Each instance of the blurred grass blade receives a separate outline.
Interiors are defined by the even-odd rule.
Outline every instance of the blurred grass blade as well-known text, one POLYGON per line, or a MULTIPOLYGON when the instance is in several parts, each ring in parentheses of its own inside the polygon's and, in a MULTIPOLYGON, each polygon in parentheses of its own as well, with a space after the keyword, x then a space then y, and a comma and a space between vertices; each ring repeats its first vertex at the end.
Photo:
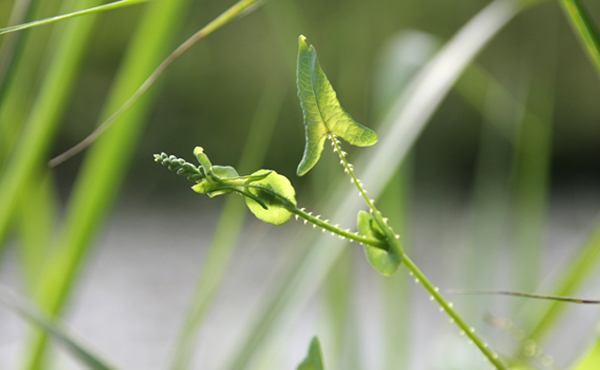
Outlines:
MULTIPOLYGON (((415 78, 406 92, 398 101, 380 131, 380 143, 372 149, 373 155, 361 159, 356 167, 361 173, 358 177, 364 181, 370 194, 376 198, 392 177, 422 129, 463 70, 500 29, 506 25, 513 17, 530 4, 516 0, 495 0, 476 15, 454 36, 436 56, 415 78)), ((313 245, 303 260, 295 265, 287 279, 282 279, 281 287, 275 291, 270 301, 245 338, 238 353, 233 353, 226 368, 230 370, 240 370, 245 368, 252 358, 275 330, 283 332, 288 330, 313 295, 342 250, 342 242, 327 235, 318 239, 313 245)), ((332 218, 341 224, 352 224, 359 207, 353 196, 356 190, 347 185, 331 197, 324 208, 326 212, 335 212, 332 218)))
POLYGON ((19 239, 18 252, 21 265, 21 274, 23 278, 23 284, 26 292, 32 296, 36 286, 45 261, 50 251, 50 246, 57 224, 60 206, 56 188, 50 171, 45 167, 39 171, 41 175, 35 184, 27 184, 26 196, 22 197, 19 205, 18 218, 18 233, 19 239))
MULTIPOLYGON (((480 265, 493 266, 498 257, 507 220, 510 195, 510 182, 514 164, 514 153, 513 144, 515 139, 516 123, 521 120, 523 110, 519 110, 524 104, 505 95, 499 85, 489 84, 485 96, 485 102, 482 108, 482 120, 478 151, 476 159, 472 197, 469 211, 471 222, 469 229, 468 244, 465 253, 465 262, 462 286, 472 289, 482 285, 489 286, 495 281, 496 270, 492 268, 480 269, 480 265)), ((486 299, 478 299, 465 307, 463 317, 471 321, 478 319, 489 303, 486 299)))
POLYGON ((49 163, 50 167, 55 167, 82 151, 90 145, 131 107, 155 82, 169 66, 198 41, 209 35, 242 14, 247 14, 248 11, 255 9, 254 5, 258 4, 260 0, 241 0, 216 18, 203 28, 188 39, 167 57, 152 73, 124 104, 119 108, 96 129, 92 133, 79 143, 67 151, 52 159, 49 163))
POLYGON ((381 139, 375 151, 356 166, 358 170, 366 169, 359 174, 369 191, 379 193, 393 174, 393 171, 384 171, 383 166, 398 166, 425 126, 443 99, 466 67, 494 35, 528 4, 517 0, 496 0, 488 5, 467 23, 442 49, 412 82, 403 95, 399 98, 379 129, 381 139), (370 166, 367 163, 376 165, 370 166))
POLYGON ((591 18, 585 9, 581 4, 579 0, 561 0, 560 2, 571 24, 579 38, 598 74, 600 77, 600 37, 597 29, 593 24, 591 18))
POLYGON ((116 370, 116 367, 108 365, 107 362, 84 345, 80 339, 76 339, 64 326, 52 320, 34 307, 34 306, 4 288, 0 288, 0 303, 8 307, 16 312, 35 325, 40 327, 46 332, 59 342, 88 368, 94 370, 116 370))
POLYGON ((571 367, 572 370, 595 370, 600 369, 600 340, 597 340, 596 344, 593 346, 575 366, 571 367))
MULTIPOLYGON (((85 159, 67 206, 63 228, 59 231, 56 245, 42 272, 36 291, 36 304, 53 318, 61 313, 70 294, 71 288, 76 285, 79 268, 91 242, 103 224, 104 219, 114 200, 136 147, 137 139, 141 133, 152 105, 151 94, 122 118, 120 127, 107 135, 85 159)), ((113 86, 105 111, 112 112, 126 100, 165 57, 169 46, 183 23, 182 19, 186 14, 188 0, 153 1, 147 8, 129 47, 113 86)), ((44 356, 46 340, 44 334, 32 333, 25 349, 25 369, 37 369, 44 356)), ((90 17, 73 20, 89 23, 90 17)))
MULTIPOLYGON (((19 39, 18 35, 13 35, 5 38, 0 44, 0 91, 2 90, 3 83, 10 66, 14 52, 18 44, 19 39)), ((30 10, 31 0, 17 0, 15 2, 8 21, 8 25, 15 25, 23 22, 29 10, 30 10)), ((2 94, 0 93, 0 100, 2 94)))
POLYGON ((77 11, 62 15, 39 20, 17 25, 3 28, 0 29, 0 35, 6 34, 38 26, 44 25, 63 20, 83 15, 91 14, 123 7, 149 1, 150 0, 121 0, 115 2, 77 11))
MULTIPOLYGON (((197 284, 195 294, 180 332, 178 341, 175 349, 171 368, 175 370, 183 370, 190 368, 198 336, 207 316, 227 270, 233 251, 241 231, 247 212, 246 207, 241 198, 237 197, 227 197, 222 212, 197 284)), ((264 161, 279 113, 283 104, 284 92, 280 86, 269 82, 261 97, 247 137, 248 137, 238 166, 240 173, 245 174, 261 166, 264 161)))
MULTIPOLYGON (((0 182, 0 246, 2 246, 12 220, 16 205, 26 189, 26 183, 35 180, 34 173, 45 161, 44 157, 58 127, 58 124, 66 106, 67 99, 71 92, 75 78, 78 73, 81 59, 84 54, 87 42, 94 24, 94 18, 87 18, 84 22, 78 19, 66 24, 55 40, 55 51, 46 74, 38 96, 28 116, 21 136, 14 151, 8 160, 6 167, 0 182)), ((93 5, 100 0, 85 0, 83 5, 93 5)), ((72 0, 68 5, 83 3, 80 1, 72 0)))
MULTIPOLYGON (((588 240, 578 253, 566 267, 562 276, 557 281, 558 289, 552 294, 555 296, 571 296, 576 294, 578 290, 583 284, 592 274, 595 270, 600 262, 600 217, 598 217, 596 225, 588 240)), ((536 324, 531 331, 528 338, 538 343, 546 336, 556 323, 567 307, 559 302, 553 302, 543 310, 544 312, 535 312, 536 324)))

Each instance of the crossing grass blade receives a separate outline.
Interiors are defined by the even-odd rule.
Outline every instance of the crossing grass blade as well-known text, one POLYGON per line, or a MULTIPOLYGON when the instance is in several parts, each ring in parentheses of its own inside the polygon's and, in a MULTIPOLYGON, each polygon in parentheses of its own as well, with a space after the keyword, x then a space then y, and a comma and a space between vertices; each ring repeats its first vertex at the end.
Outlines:
POLYGON ((560 3, 575 32, 579 37, 580 40, 600 78, 600 38, 598 30, 594 25, 590 16, 579 0, 561 0, 560 3))
POLYGON ((109 10, 115 9, 144 2, 148 2, 150 0, 120 0, 107 4, 101 5, 86 9, 44 19, 8 27, 2 28, 0 30, 0 35, 6 34, 52 23, 76 17, 83 15, 87 15, 109 10))
POLYGON ((31 304, 20 298, 4 288, 0 288, 0 303, 15 311, 36 326, 40 327, 57 341, 61 343, 75 357, 88 368, 94 370, 117 370, 117 368, 111 365, 92 350, 83 344, 81 339, 76 338, 61 324, 52 320, 37 309, 31 304))

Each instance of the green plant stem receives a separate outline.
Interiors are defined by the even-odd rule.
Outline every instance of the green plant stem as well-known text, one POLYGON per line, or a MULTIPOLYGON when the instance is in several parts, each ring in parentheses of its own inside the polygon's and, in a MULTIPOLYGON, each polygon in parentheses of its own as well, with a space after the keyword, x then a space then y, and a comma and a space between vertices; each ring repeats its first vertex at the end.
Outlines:
POLYGON ((574 30, 580 37, 580 41, 587 52, 597 72, 600 77, 600 38, 586 10, 582 6, 578 0, 561 0, 560 2, 564 11, 567 15, 574 30))
MULTIPOLYGON (((469 326, 453 308, 452 303, 447 301, 439 292, 439 289, 433 285, 407 255, 403 253, 403 262, 406 267, 415 278, 431 295, 444 311, 450 316, 452 320, 462 331, 480 350, 497 369, 504 370, 508 369, 500 362, 497 354, 491 351, 486 343, 478 337, 473 328, 469 326)), ((323 221, 301 210, 296 208, 293 212, 307 221, 324 229, 336 234, 361 243, 384 249, 381 242, 359 236, 323 221)), ((391 242, 400 242, 394 237, 391 242)), ((361 187, 362 193, 366 196, 365 190, 361 187)), ((380 213, 376 209, 374 213, 380 213)), ((372 206, 372 201, 369 202, 372 206)))
POLYGON ((351 182, 354 183, 357 188, 374 215, 381 228, 389 239, 389 242, 396 244, 402 252, 402 247, 397 239, 399 238, 387 223, 387 222, 382 216, 380 211, 375 206, 372 199, 368 198, 367 192, 362 185, 362 182, 358 179, 354 173, 352 165, 347 161, 346 154, 341 148, 340 144, 334 134, 328 134, 334 148, 334 150, 338 155, 340 159, 340 163, 344 166, 346 172, 352 178, 351 182))
POLYGON ((132 5, 148 1, 150 0, 121 0, 115 2, 94 7, 66 14, 21 24, 0 29, 0 35, 18 31, 63 20, 64 20, 82 15, 90 14, 101 11, 109 10, 129 5, 132 5))
POLYGON ((413 262, 408 256, 404 254, 403 265, 414 275, 415 281, 422 285, 440 306, 450 317, 453 322, 463 331, 460 333, 465 335, 471 340, 494 366, 500 370, 507 370, 506 366, 499 360, 498 355, 491 350, 488 346, 475 332, 474 328, 469 326, 454 309, 452 303, 447 301, 439 292, 439 289, 433 285, 413 262))
POLYGON ((341 237, 346 238, 352 241, 382 249, 387 250, 387 244, 376 240, 372 239, 361 236, 357 233, 353 233, 348 230, 344 230, 336 226, 332 225, 327 222, 328 220, 323 221, 319 218, 314 216, 310 213, 305 212, 304 208, 300 209, 296 208, 288 209, 293 213, 307 221, 321 228, 325 231, 326 230, 338 235, 341 237))
MULTIPOLYGON (((415 282, 420 283, 430 294, 440 306, 440 308, 448 314, 452 320, 462 331, 479 349, 496 368, 500 370, 505 370, 507 369, 498 358, 498 355, 490 350, 487 345, 475 332, 474 328, 469 326, 453 308, 453 304, 449 302, 439 293, 439 289, 433 285, 407 255, 402 252, 402 262, 415 278, 415 282)), ((363 197, 373 212, 377 221, 386 234, 388 246, 388 250, 392 248, 392 243, 402 251, 402 248, 398 239, 392 228, 388 225, 387 220, 382 217, 381 213, 374 205, 373 201, 367 196, 367 192, 360 181, 355 175, 353 170, 353 166, 348 163, 345 152, 342 151, 338 141, 333 134, 329 136, 334 147, 340 158, 340 161, 363 197)))

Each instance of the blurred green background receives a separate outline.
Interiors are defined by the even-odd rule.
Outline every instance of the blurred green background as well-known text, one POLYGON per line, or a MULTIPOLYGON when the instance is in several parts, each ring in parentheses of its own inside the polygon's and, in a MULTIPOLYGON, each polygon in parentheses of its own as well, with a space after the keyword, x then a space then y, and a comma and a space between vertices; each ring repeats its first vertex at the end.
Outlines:
MULTIPOLYGON (((237 164, 261 93, 267 84, 282 86, 286 95, 264 167, 276 169, 300 185, 304 179, 295 178, 294 172, 303 150, 303 126, 295 86, 295 61, 298 35, 303 34, 316 46, 320 60, 343 105, 357 121, 376 129, 379 122, 375 111, 373 85, 383 47, 396 33, 414 29, 429 33, 444 42, 488 1, 309 1, 285 1, 272 2, 210 36, 178 60, 160 80, 161 89, 128 180, 128 187, 139 192, 181 191, 179 179, 159 174, 151 160, 151 154, 162 151, 188 157, 195 145, 202 145, 217 164, 237 164)), ((578 180, 598 183, 600 163, 600 86, 588 61, 556 2, 549 1, 517 17, 491 43, 477 59, 478 63, 517 97, 525 83, 531 89, 539 88, 539 81, 549 84, 554 91, 553 174, 553 179, 569 183, 578 180)), ((78 142, 93 129, 118 64, 144 5, 102 14, 71 101, 52 153, 58 154, 78 142)), ((481 114, 453 91, 440 108, 417 144, 416 163, 418 183, 437 183, 465 187, 471 182, 481 127, 481 114)), ((182 33, 176 38, 182 40, 220 13, 225 4, 219 0, 193 3, 182 33)), ((77 166, 75 160, 59 169, 60 178, 67 185, 77 166)), ((597 2, 587 1, 588 12, 598 20, 600 10, 597 2)), ((7 9, 11 3, 5 0, 2 6, 7 9)))
MULTIPOLYGON (((202 145, 214 164, 238 166, 241 174, 268 167, 288 177, 296 188, 298 203, 348 226, 355 225, 354 213, 345 211, 349 184, 329 150, 311 173, 301 179, 295 175, 304 147, 304 131, 295 80, 298 37, 302 33, 317 50, 320 63, 350 116, 382 135, 384 117, 424 65, 484 8, 507 21, 502 5, 521 10, 470 63, 439 106, 425 94, 435 112, 398 170, 393 155, 373 166, 394 176, 376 200, 404 242, 407 251, 440 288, 491 288, 551 292, 565 296, 597 291, 600 229, 594 216, 600 206, 600 69, 591 62, 559 1, 546 1, 521 9, 526 0, 449 1, 269 0, 217 30, 180 57, 138 103, 86 152, 49 171, 47 161, 79 142, 122 104, 178 44, 235 4, 231 1, 158 0, 0 37, 0 282, 23 294, 48 316, 63 317, 134 370, 169 362, 174 370, 185 370, 196 353, 196 367, 229 370, 291 368, 302 357, 310 335, 321 335, 330 369, 481 369, 479 356, 441 315, 405 270, 388 280, 369 269, 362 251, 296 223, 277 228, 258 223, 238 200, 210 200, 192 193, 187 182, 154 163, 152 154, 164 152, 193 161, 192 148, 202 145), (119 323, 125 327, 122 334, 105 323, 119 323)), ((570 309, 550 303, 478 297, 452 297, 458 311, 484 335, 508 363, 543 369, 572 366, 596 340, 597 309, 570 309), (518 340, 509 326, 481 318, 488 311, 511 318, 526 335, 518 340), (529 357, 530 339, 557 355, 556 364, 541 350, 529 357)), ((59 368, 69 360, 48 361, 46 339, 40 332, 15 326, 17 321, 0 309, 0 352, 0 367, 16 364, 28 370, 59 368)), ((101 4, 96 0, 0 0, 0 26, 47 17, 101 4)), ((600 2, 581 0, 593 24, 600 25, 600 2)), ((599 343, 577 370, 598 369, 599 343)), ((377 150, 346 147, 350 161, 377 150)), ((369 190, 378 185, 378 176, 363 179, 369 190)), ((431 95, 445 92, 434 82, 431 95)), ((446 59, 450 70, 459 57, 446 59)), ((468 32, 486 31, 486 24, 468 32)))

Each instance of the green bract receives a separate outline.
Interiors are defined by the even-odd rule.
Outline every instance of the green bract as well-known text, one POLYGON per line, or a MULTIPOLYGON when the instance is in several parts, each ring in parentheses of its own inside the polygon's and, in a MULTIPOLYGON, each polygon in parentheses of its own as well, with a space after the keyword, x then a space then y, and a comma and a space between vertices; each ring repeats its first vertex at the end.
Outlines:
POLYGON ((297 370, 324 370, 322 359, 321 348, 320 343, 317 337, 314 337, 311 342, 308 353, 306 357, 303 361, 297 368, 297 370))
POLYGON ((293 213, 289 211, 290 206, 295 207, 296 203, 295 196, 295 190, 288 179, 284 176, 273 171, 259 170, 250 176, 259 177, 265 175, 267 176, 259 180, 248 183, 247 191, 255 197, 246 197, 246 203, 251 212, 262 221, 276 225, 282 225, 291 219, 293 213), (260 199, 266 208, 255 200, 260 199))
POLYGON ((300 176, 306 174, 316 163, 320 158, 326 138, 331 134, 340 137, 352 145, 361 146, 369 146, 377 142, 377 137, 374 131, 359 124, 341 107, 334 90, 321 68, 317 59, 316 51, 313 46, 306 43, 306 39, 302 34, 299 38, 299 50, 297 70, 297 76, 298 94, 303 112, 306 142, 303 157, 296 172, 300 176))
MULTIPOLYGON (((387 243, 389 250, 385 250, 366 245, 365 246, 365 251, 367 258, 374 268, 384 275, 389 276, 393 275, 398 269, 402 260, 402 251, 393 243, 387 243)), ((361 211, 358 216, 358 229, 360 234, 370 238, 380 240, 385 242, 387 238, 384 232, 379 225, 377 221, 371 214, 361 211)))

